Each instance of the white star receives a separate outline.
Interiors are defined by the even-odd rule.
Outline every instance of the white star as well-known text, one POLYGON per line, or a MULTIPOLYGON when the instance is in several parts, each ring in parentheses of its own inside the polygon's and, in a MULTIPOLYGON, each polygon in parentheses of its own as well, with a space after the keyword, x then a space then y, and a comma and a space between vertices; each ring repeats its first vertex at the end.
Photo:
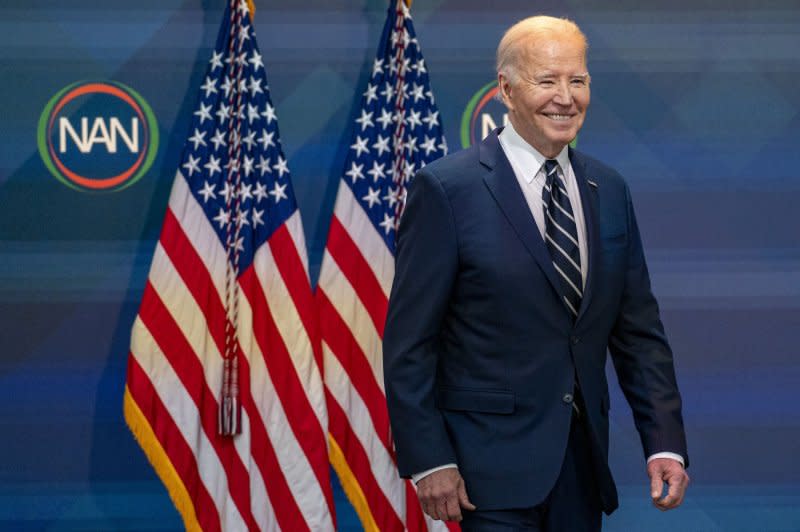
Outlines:
POLYGON ((422 74, 426 72, 427 72, 423 58, 420 58, 417 62, 415 66, 413 67, 416 71, 417 69, 418 74, 422 74))
POLYGON ((242 43, 250 38, 250 36, 248 32, 248 28, 244 26, 242 26, 239 31, 240 42, 242 42, 242 43))
POLYGON ((384 228, 385 234, 389 234, 394 228, 395 218, 394 216, 390 216, 386 213, 384 213, 384 219, 379 225, 384 228))
POLYGON ((406 123, 409 125, 409 129, 412 129, 417 126, 422 124, 420 117, 420 112, 416 111, 412 109, 409 115, 406 119, 406 123))
POLYGON ((379 59, 377 57, 374 61, 372 75, 373 78, 378 72, 383 73, 383 59, 379 59))
POLYGON ((215 114, 217 115, 218 121, 221 125, 225 123, 226 119, 230 117, 230 107, 221 102, 220 101, 220 105, 218 109, 215 114))
POLYGON ((236 241, 233 247, 238 251, 244 251, 244 247, 243 243, 244 237, 239 237, 236 241))
POLYGON ((433 126, 439 126, 438 116, 439 112, 428 109, 426 117, 422 119, 422 123, 423 122, 427 124, 429 130, 433 128, 433 126))
POLYGON ((374 182, 378 182, 378 179, 385 178, 385 173, 384 169, 385 165, 383 162, 379 165, 377 161, 373 161, 372 169, 366 173, 373 177, 374 182))
POLYGON ((399 71, 400 75, 406 76, 405 75, 408 71, 410 63, 410 59, 405 57, 403 57, 401 65, 400 63, 399 71))
POLYGON ((376 119, 382 125, 382 129, 386 129, 393 120, 393 116, 386 108, 382 108, 380 117, 376 119))
POLYGON ((241 201, 244 202, 253 197, 253 193, 251 192, 252 188, 252 184, 242 184, 240 185, 238 194, 241 201))
POLYGON ((243 138, 242 142, 247 145, 248 150, 252 150, 254 145, 258 142, 255 139, 255 131, 251 131, 250 133, 243 138))
POLYGON ((203 188, 197 193, 202 196, 205 204, 209 200, 207 199, 212 198, 216 199, 216 195, 214 192, 215 186, 206 181, 203 188))
POLYGON ((248 124, 252 124, 253 120, 255 120, 259 118, 259 112, 257 107, 249 103, 247 105, 247 110, 248 124))
MULTIPOLYGON (((238 66, 243 66, 247 63, 246 52, 242 52, 242 53, 236 56, 235 60, 238 66)), ((246 80, 242 79, 240 81, 240 90, 243 90, 243 84, 246 80)))
POLYGON ((372 189, 372 187, 369 187, 369 193, 361 199, 369 203, 369 207, 372 208, 376 204, 382 203, 379 197, 380 189, 372 189))
POLYGON ((221 160, 213 156, 215 155, 210 155, 209 160, 204 166, 209 172, 209 177, 213 177, 215 172, 220 172, 221 174, 221 169, 219 164, 221 160))
POLYGON ((289 172, 286 160, 279 154, 276 164, 272 168, 279 173, 279 178, 282 178, 284 174, 289 172))
POLYGON ((389 153, 390 149, 388 145, 390 137, 384 137, 378 134, 376 143, 371 146, 378 151, 377 156, 379 157, 385 152, 389 153))
POLYGON ((399 32, 398 30, 393 30, 391 34, 391 39, 392 47, 396 47, 401 37, 403 31, 402 28, 399 32))
MULTIPOLYGON (((246 154, 244 157, 243 168, 243 170, 245 174, 245 177, 249 177, 250 173, 253 171, 253 167, 254 159, 249 157, 246 154)), ((248 187, 250 186, 252 185, 248 185, 248 187)))
POLYGON ((350 146, 351 149, 356 150, 357 154, 356 153, 356 158, 361 156, 362 152, 367 153, 370 151, 367 145, 369 138, 362 138, 358 135, 355 143, 350 146))
POLYGON ((260 171, 260 176, 263 177, 264 173, 272 173, 271 166, 271 161, 269 157, 265 159, 263 156, 259 155, 260 162, 256 166, 260 171))
POLYGON ((197 150, 200 145, 206 146, 206 141, 204 140, 206 133, 205 131, 201 132, 195 127, 193 135, 189 137, 188 141, 194 143, 194 150, 197 150))
POLYGON ((216 80, 210 76, 206 76, 205 83, 201 87, 202 90, 205 91, 205 98, 208 98, 211 93, 217 93, 216 84, 216 80))
POLYGON ((262 134, 258 142, 262 144, 263 150, 267 150, 271 146, 276 146, 273 140, 274 132, 269 132, 265 129, 262 129, 262 134))
POLYGON ((443 155, 446 155, 448 152, 448 148, 446 140, 443 136, 442 138, 442 142, 438 145, 438 147, 442 152, 443 155))
POLYGON ((274 111, 274 107, 270 104, 266 102, 265 108, 261 115, 265 117, 268 125, 277 118, 274 111))
POLYGON ((403 172, 404 182, 408 183, 413 176, 415 172, 415 163, 407 163, 403 168, 403 172))
POLYGON ((385 82, 385 86, 384 90, 379 93, 385 97, 387 103, 389 103, 395 93, 394 89, 389 82, 385 82))
POLYGON ((436 151, 435 141, 436 142, 435 137, 428 137, 426 134, 424 143, 419 147, 425 150, 425 155, 429 156, 431 151, 436 151))
POLYGON ((253 50, 251 57, 249 61, 253 66, 253 71, 257 73, 259 68, 263 68, 263 64, 262 57, 256 50, 253 50))
POLYGON ((220 229, 229 223, 230 219, 230 213, 225 211, 223 208, 220 208, 218 214, 212 219, 219 224, 220 229))
POLYGON ((344 174, 352 178, 353 183, 356 183, 359 178, 363 179, 364 177, 362 172, 363 168, 363 164, 357 165, 354 161, 351 164, 351 169, 344 174))
POLYGON ((268 196, 268 193, 264 184, 260 182, 257 182, 255 191, 253 192, 253 196, 256 197, 258 202, 261 202, 264 198, 268 196))
POLYGON ((378 87, 369 83, 367 89, 364 93, 364 95, 366 98, 366 105, 368 105, 373 99, 377 100, 376 92, 378 87))
POLYGON ((361 125, 361 131, 364 131, 368 127, 373 127, 373 123, 372 118, 373 113, 371 112, 368 113, 365 109, 362 109, 360 118, 354 120, 361 125))
POLYGON ((202 125, 205 119, 212 119, 210 112, 212 107, 210 106, 205 106, 201 101, 200 105, 200 109, 194 112, 194 115, 200 116, 200 124, 202 125))
POLYGON ((269 194, 274 196, 276 205, 282 199, 289 199, 285 192, 285 190, 288 184, 279 185, 277 181, 274 184, 273 190, 269 191, 269 194))
POLYGON ((226 181, 224 186, 220 193, 225 199, 227 205, 230 201, 234 191, 233 192, 233 188, 230 183, 231 182, 226 181))
POLYGON ((211 141, 214 145, 215 152, 219 149, 220 145, 227 146, 225 141, 223 132, 217 129, 214 135, 211 139, 211 141))
POLYGON ((413 96, 415 104, 419 99, 425 99, 424 92, 424 86, 414 83, 413 88, 411 92, 411 96, 413 96))
POLYGON ((244 225, 249 225, 249 222, 246 217, 248 212, 247 210, 240 210, 236 215, 236 224, 239 228, 240 227, 244 225))
POLYGON ((417 144, 418 137, 410 136, 403 147, 408 151, 408 156, 412 156, 413 153, 418 151, 419 149, 416 144, 417 144))
POLYGON ((398 200, 397 194, 397 190, 393 188, 389 188, 387 192, 387 195, 382 198, 390 203, 389 204, 390 208, 394 207, 398 200))
POLYGON ((226 77, 223 82, 222 87, 223 90, 225 94, 225 97, 228 98, 233 85, 233 79, 230 77, 226 77))
POLYGON ((194 158, 190 153, 189 156, 189 160, 181 166, 187 170, 189 176, 191 177, 195 171, 199 172, 200 170, 198 165, 200 161, 199 157, 198 159, 194 158))
POLYGON ((263 93, 263 90, 261 86, 262 82, 260 78, 255 78, 252 76, 250 76, 250 83, 249 87, 252 98, 258 93, 263 93))
POLYGON ((253 228, 257 228, 259 224, 260 225, 264 225, 265 223, 263 219, 264 210, 259 210, 254 208, 252 214, 252 224, 253 228))
POLYGON ((210 61, 211 67, 211 72, 213 72, 216 68, 220 67, 224 66, 221 60, 224 55, 215 51, 212 53, 212 57, 210 61))

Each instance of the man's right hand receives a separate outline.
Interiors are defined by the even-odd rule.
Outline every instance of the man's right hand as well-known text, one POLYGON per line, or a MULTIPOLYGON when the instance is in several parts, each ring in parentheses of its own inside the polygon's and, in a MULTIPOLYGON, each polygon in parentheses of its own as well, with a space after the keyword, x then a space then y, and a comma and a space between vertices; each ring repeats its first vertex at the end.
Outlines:
POLYGON ((452 467, 436 471, 420 479, 417 485, 417 494, 424 512, 435 520, 462 521, 461 507, 468 510, 476 510, 475 506, 470 502, 466 492, 464 482, 457 468, 452 467))

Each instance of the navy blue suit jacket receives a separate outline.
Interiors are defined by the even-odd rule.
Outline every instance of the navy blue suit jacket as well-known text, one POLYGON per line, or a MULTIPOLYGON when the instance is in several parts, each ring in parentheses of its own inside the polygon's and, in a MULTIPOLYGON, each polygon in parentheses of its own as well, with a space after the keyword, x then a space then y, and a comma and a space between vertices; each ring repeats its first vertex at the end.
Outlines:
POLYGON ((661 450, 679 453, 688 461, 678 390, 670 351, 652 292, 628 187, 616 171, 572 149, 569 156, 578 184, 587 226, 588 272, 581 308, 574 322, 560 295, 556 271, 512 169, 494 132, 478 145, 436 161, 419 172, 412 183, 398 235, 395 275, 384 336, 385 387, 400 474, 405 477, 447 463, 457 463, 472 502, 481 510, 534 506, 544 500, 558 477, 568 438, 572 409, 564 395, 573 393, 576 376, 584 399, 604 511, 616 508, 616 490, 607 466, 609 398, 604 368, 610 350, 622 390, 631 405, 646 457, 661 450))

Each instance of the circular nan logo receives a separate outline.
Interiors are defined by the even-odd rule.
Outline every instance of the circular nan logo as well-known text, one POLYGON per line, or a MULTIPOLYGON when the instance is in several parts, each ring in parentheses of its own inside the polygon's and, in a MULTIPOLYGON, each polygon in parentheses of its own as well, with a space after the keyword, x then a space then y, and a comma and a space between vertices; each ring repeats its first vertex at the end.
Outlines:
POLYGON ((52 97, 43 111, 38 124, 37 141, 42 160, 52 175, 71 188, 82 191, 114 191, 123 189, 135 183, 147 172, 156 156, 158 144, 158 131, 156 119, 149 105, 136 91, 118 82, 77 82, 66 87, 52 97))
POLYGON ((483 139, 499 125, 505 125, 509 122, 505 106, 495 98, 499 89, 496 81, 492 81, 481 88, 472 96, 463 113, 461 123, 461 143, 463 148, 467 148, 483 139))

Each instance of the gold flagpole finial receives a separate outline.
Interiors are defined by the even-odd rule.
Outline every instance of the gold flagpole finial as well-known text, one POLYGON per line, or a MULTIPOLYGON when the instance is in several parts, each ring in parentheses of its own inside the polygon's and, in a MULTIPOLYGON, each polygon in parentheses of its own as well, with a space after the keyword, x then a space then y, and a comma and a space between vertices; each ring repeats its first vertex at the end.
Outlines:
POLYGON ((256 9, 254 0, 247 0, 247 3, 250 14, 251 22, 254 18, 255 11, 256 9))

